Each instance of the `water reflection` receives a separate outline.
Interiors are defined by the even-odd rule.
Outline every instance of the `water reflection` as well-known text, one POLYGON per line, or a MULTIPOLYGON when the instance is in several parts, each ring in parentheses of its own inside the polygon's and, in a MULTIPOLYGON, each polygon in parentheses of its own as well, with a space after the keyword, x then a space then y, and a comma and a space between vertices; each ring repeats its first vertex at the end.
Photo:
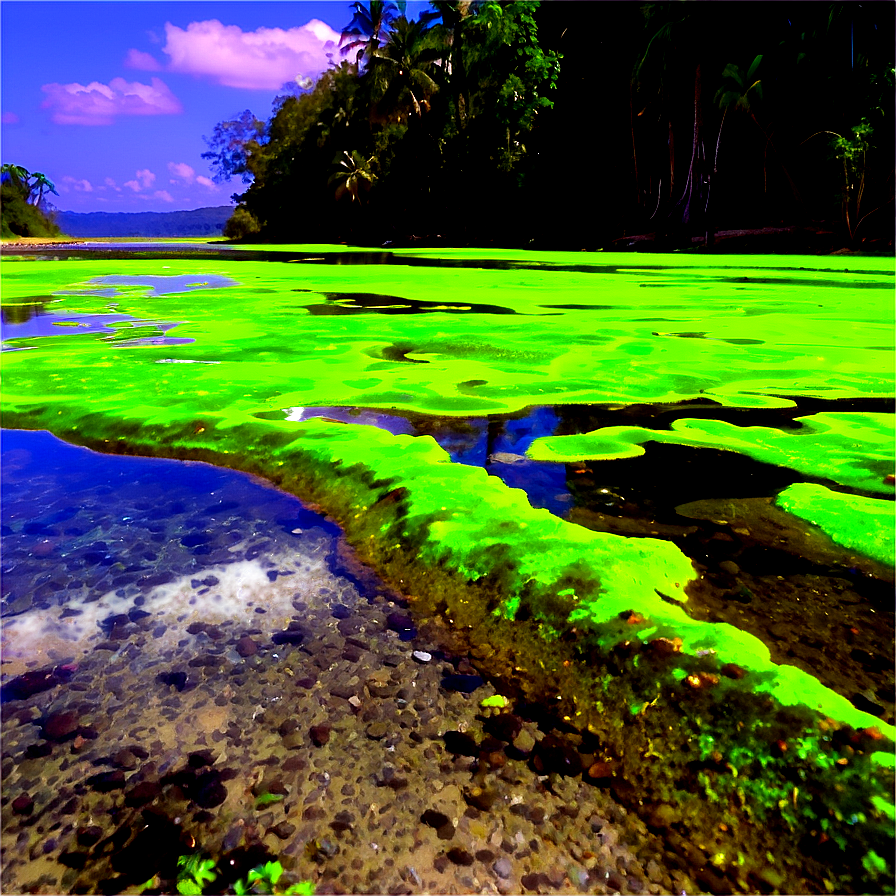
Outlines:
POLYGON ((534 439, 553 434, 561 420, 552 407, 534 407, 524 414, 466 418, 440 418, 411 413, 401 414, 384 412, 378 409, 346 407, 294 407, 277 412, 264 412, 256 416, 269 419, 307 420, 315 417, 337 422, 375 426, 396 435, 431 436, 450 456, 453 462, 482 467, 492 474, 498 476, 508 485, 525 491, 533 507, 547 509, 558 515, 565 515, 572 500, 567 487, 565 465, 531 461, 524 455, 534 439))
MULTIPOLYGON (((112 275, 93 278, 87 283, 101 286, 141 288, 149 287, 150 291, 146 294, 151 297, 188 292, 203 289, 212 289, 240 285, 237 281, 220 275, 208 274, 186 274, 184 275, 112 275)), ((86 289, 72 290, 60 290, 55 295, 68 295, 98 297, 115 297, 121 293, 116 289, 106 289, 90 286, 86 289)))

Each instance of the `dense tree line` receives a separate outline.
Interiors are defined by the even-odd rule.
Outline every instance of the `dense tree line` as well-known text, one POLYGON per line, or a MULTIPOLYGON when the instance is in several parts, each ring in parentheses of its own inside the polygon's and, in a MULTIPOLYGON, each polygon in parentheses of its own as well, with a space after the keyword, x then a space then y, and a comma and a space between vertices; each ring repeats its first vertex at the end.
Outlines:
POLYGON ((52 219, 43 211, 42 206, 46 193, 51 192, 58 195, 54 184, 41 172, 30 172, 21 166, 13 164, 4 164, 0 169, 0 234, 3 238, 24 237, 58 236, 61 230, 52 219))
POLYGON ((839 229, 844 245, 892 236, 894 173, 894 4, 794 2, 611 2, 436 0, 418 21, 408 21, 399 3, 374 0, 353 3, 339 57, 316 84, 276 98, 272 118, 263 121, 249 112, 216 126, 206 155, 218 180, 241 178, 247 187, 225 233, 279 240, 406 241, 414 236, 451 243, 595 247, 625 235, 654 231, 673 244, 722 229, 822 222, 839 229))

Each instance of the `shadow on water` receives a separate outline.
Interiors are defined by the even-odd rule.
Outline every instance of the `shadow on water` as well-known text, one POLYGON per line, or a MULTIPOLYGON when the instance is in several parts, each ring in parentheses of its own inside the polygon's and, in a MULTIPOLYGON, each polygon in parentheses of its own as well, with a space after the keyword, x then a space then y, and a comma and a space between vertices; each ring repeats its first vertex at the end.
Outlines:
MULTIPOLYGON (((558 263, 520 259, 468 258, 439 257, 433 249, 433 256, 396 254, 386 249, 357 250, 336 252, 252 249, 250 244, 188 244, 163 248, 156 244, 131 244, 133 249, 120 244, 107 248, 105 244, 84 244, 78 246, 8 247, 0 250, 0 255, 16 255, 48 259, 89 258, 99 260, 148 259, 168 260, 172 259, 249 261, 338 265, 398 265, 415 267, 468 268, 505 271, 516 270, 554 271, 591 274, 650 273, 675 272, 675 282, 648 284, 652 286, 680 285, 683 281, 700 287, 716 283, 773 284, 793 284, 849 288, 892 289, 892 283, 835 279, 823 280, 800 277, 799 273, 806 268, 786 263, 752 268, 757 273, 747 277, 709 276, 705 263, 690 265, 678 263, 673 270, 667 265, 645 263, 635 255, 629 263, 558 263), (763 278, 760 271, 794 271, 794 278, 763 278), (701 273, 701 277, 688 281, 681 278, 690 268, 701 273)), ((852 259, 853 267, 812 268, 812 277, 826 273, 881 276, 881 271, 861 269, 861 259, 852 259)), ((726 264, 723 256, 718 263, 726 264)), ((587 253, 592 257, 599 253, 587 253)))

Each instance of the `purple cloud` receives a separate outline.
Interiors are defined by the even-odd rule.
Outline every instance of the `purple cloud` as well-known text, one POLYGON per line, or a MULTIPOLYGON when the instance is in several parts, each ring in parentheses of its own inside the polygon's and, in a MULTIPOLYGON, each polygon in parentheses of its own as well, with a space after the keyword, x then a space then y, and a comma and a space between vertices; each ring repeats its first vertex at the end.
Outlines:
POLYGON ((124 62, 124 67, 127 68, 145 71, 157 71, 161 70, 162 66, 151 54, 132 48, 130 48, 124 62))
POLYGON ((96 81, 85 86, 78 83, 65 84, 53 83, 43 85, 41 89, 48 95, 41 107, 51 110, 52 121, 62 124, 111 125, 117 116, 138 115, 176 114, 183 111, 181 104, 163 81, 152 77, 150 85, 126 81, 122 78, 115 78, 107 85, 96 81))
POLYGON ((12 112, 4 112, 0 117, 0 123, 10 125, 16 124, 20 121, 19 117, 16 113, 12 112))
POLYGON ((222 85, 236 88, 276 90, 286 82, 299 78, 316 77, 328 67, 330 55, 334 55, 341 35, 324 22, 314 19, 303 26, 286 30, 262 27, 252 32, 244 32, 237 26, 226 26, 216 19, 190 23, 185 30, 169 23, 165 25, 167 41, 162 51, 170 57, 169 70, 210 77, 222 85))

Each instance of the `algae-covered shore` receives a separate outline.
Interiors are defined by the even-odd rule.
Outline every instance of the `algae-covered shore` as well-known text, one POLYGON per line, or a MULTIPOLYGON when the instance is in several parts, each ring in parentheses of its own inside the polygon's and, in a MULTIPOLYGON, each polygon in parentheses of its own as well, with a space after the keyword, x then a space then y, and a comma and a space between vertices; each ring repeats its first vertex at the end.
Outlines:
POLYGON ((754 892, 758 881, 777 892, 892 892, 893 788, 892 662, 879 657, 892 641, 892 608, 882 598, 893 577, 892 260, 875 258, 626 256, 620 254, 421 250, 391 253, 386 263, 364 265, 337 247, 265 247, 286 260, 65 257, 6 257, 3 262, 4 362, 3 425, 42 430, 104 452, 201 460, 257 474, 321 508, 341 525, 359 556, 410 600, 412 611, 474 657, 480 669, 508 699, 546 702, 570 744, 587 739, 604 772, 591 774, 660 834, 697 845, 687 862, 732 892, 754 892), (475 418, 502 423, 543 406, 592 409, 592 424, 536 438, 514 457, 487 450, 486 468, 456 461, 438 442, 440 432, 475 418), (647 487, 636 503, 600 479, 616 463, 643 464, 644 477, 669 444, 698 458, 677 508, 650 508, 647 487), (499 476, 502 463, 535 474, 537 461, 563 469, 576 505, 561 519, 499 476), (780 489, 753 489, 732 474, 729 491, 700 477, 701 451, 784 472, 780 489), (413 435, 339 419, 338 409, 359 408, 412 421, 413 435), (787 587, 793 594, 788 617, 780 617, 787 587), (797 566, 774 568, 789 549, 797 566))

